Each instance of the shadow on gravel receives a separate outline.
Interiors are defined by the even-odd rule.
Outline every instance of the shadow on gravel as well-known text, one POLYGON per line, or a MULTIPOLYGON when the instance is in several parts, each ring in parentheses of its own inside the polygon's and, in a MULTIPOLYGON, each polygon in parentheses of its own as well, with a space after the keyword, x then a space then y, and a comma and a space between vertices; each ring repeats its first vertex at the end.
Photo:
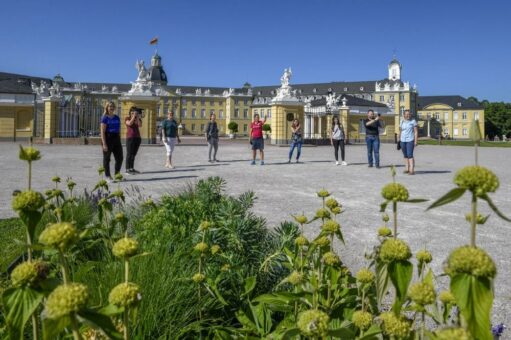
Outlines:
POLYGON ((198 176, 178 176, 174 177, 159 177, 155 178, 137 179, 128 179, 124 182, 150 182, 154 181, 171 180, 185 179, 198 178, 198 176))
POLYGON ((421 171, 417 171, 416 169, 415 173, 416 175, 421 174, 439 174, 450 173, 453 171, 445 170, 439 170, 437 171, 433 170, 429 171, 427 170, 421 171))
MULTIPOLYGON (((175 172, 188 172, 204 170, 204 168, 197 168, 193 169, 177 169, 167 170, 149 171, 145 171, 141 173, 143 174, 159 174, 175 172)), ((129 178, 131 178, 130 176, 129 178)))

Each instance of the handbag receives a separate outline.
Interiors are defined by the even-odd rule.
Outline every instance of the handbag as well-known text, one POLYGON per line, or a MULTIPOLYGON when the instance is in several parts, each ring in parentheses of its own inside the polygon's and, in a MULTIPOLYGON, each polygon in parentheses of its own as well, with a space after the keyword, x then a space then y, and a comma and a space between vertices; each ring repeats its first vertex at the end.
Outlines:
POLYGON ((401 150, 401 143, 399 140, 397 143, 397 150, 401 150))

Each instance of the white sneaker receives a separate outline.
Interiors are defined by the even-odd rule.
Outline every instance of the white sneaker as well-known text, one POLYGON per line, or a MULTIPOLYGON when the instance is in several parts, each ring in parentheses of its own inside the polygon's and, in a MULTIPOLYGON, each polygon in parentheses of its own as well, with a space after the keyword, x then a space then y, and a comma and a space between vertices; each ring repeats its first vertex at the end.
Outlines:
POLYGON ((174 169, 174 167, 171 163, 168 167, 170 169, 174 169))
POLYGON ((336 165, 339 165, 339 163, 340 162, 336 161, 336 165))
POLYGON ((345 166, 349 165, 348 164, 347 162, 343 161, 342 160, 342 165, 345 166))

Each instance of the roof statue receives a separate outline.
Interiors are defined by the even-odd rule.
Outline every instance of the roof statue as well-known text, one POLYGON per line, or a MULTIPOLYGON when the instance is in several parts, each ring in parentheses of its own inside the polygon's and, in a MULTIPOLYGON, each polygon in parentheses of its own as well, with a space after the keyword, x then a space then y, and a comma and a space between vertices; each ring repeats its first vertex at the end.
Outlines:
POLYGON ((137 82, 138 81, 145 81, 149 80, 149 75, 146 68, 143 60, 137 60, 136 64, 135 66, 138 72, 137 82))
POLYGON ((290 85, 289 86, 289 81, 292 75, 291 67, 285 69, 283 74, 280 79, 281 81, 281 87, 276 90, 276 96, 272 100, 273 103, 278 102, 292 103, 294 104, 301 103, 297 97, 297 91, 293 91, 290 85))
POLYGON ((289 81, 292 75, 292 72, 291 67, 285 69, 283 74, 281 78, 281 83, 282 87, 286 87, 289 86, 289 81))

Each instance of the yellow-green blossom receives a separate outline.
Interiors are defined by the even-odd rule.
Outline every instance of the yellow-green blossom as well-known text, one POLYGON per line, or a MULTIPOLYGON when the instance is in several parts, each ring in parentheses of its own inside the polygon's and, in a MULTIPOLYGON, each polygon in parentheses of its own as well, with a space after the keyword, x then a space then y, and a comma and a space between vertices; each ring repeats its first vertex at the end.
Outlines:
POLYGON ((378 230, 378 236, 384 237, 388 237, 392 235, 392 232, 390 228, 383 226, 385 227, 380 227, 378 230))
POLYGON ((105 168, 101 166, 97 169, 99 175, 101 175, 105 172, 105 168))
POLYGON ((121 173, 117 173, 116 175, 115 173, 114 180, 118 181, 122 181, 124 178, 122 174, 121 173))
POLYGON ((122 283, 113 288, 110 293, 108 298, 110 303, 122 307, 130 307, 136 305, 141 299, 140 290, 139 286, 133 283, 127 282, 129 283, 122 283))
POLYGON ((317 196, 321 198, 325 198, 329 196, 330 196, 330 194, 327 190, 323 189, 318 192, 317 191, 317 196))
POLYGON ((221 267, 221 271, 224 272, 226 272, 230 270, 230 266, 229 264, 225 264, 221 267))
POLYGON ((488 169, 484 167, 478 166, 466 166, 457 172, 454 178, 454 182, 458 187, 463 188, 469 190, 474 193, 478 196, 482 196, 489 192, 495 192, 499 185, 499 181, 497 176, 493 172, 488 169))
POLYGON ((393 336, 399 339, 408 338, 411 331, 411 327, 410 323, 407 319, 402 316, 398 317, 392 312, 385 312, 380 314, 379 318, 383 321, 383 330, 386 335, 393 336))
POLYGON ((330 245, 330 239, 326 236, 322 236, 313 241, 313 243, 321 247, 324 247, 330 245))
POLYGON ((210 247, 212 248, 210 249, 212 254, 214 255, 219 252, 221 251, 221 247, 218 245, 214 245, 210 247))
POLYGON ((12 205, 13 210, 17 212, 26 212, 38 210, 45 205, 45 200, 41 193, 29 190, 22 192, 18 194, 13 198, 12 205))
POLYGON ((20 264, 12 271, 11 275, 11 279, 14 286, 23 286, 33 284, 36 280, 38 276, 38 272, 36 264, 34 261, 28 261, 20 264))
POLYGON ((78 233, 75 227, 70 223, 64 222, 62 223, 56 223, 49 226, 45 228, 39 237, 39 241, 44 245, 53 247, 62 251, 66 250, 66 249, 78 239, 78 233))
POLYGON ((416 258, 419 263, 430 263, 432 260, 432 255, 429 251, 425 250, 419 250, 416 254, 416 258))
POLYGON ((201 253, 205 253, 209 248, 208 244, 204 242, 199 242, 194 246, 194 250, 201 253))
POLYGON ((495 264, 489 255, 483 250, 479 248, 468 246, 463 246, 452 251, 448 258, 445 270, 446 273, 452 276, 462 273, 470 274, 476 276, 481 277, 494 278, 496 274, 496 268, 495 264))
POLYGON ((200 283, 204 281, 206 277, 204 277, 206 276, 200 273, 197 273, 193 275, 192 280, 197 283, 200 283))
POLYGON ((128 222, 128 218, 126 217, 124 213, 120 212, 115 215, 115 220, 120 223, 124 223, 128 222))
POLYGON ((362 268, 357 272, 356 277, 357 281, 363 284, 367 284, 372 283, 375 277, 374 273, 367 268, 362 268))
POLYGON ((391 201, 399 201, 403 202, 408 200, 409 195, 408 191, 405 186, 399 183, 391 183, 386 185, 382 188, 382 189, 381 193, 384 199, 391 201))
POLYGON ((330 218, 330 213, 327 209, 323 208, 321 208, 316 211, 316 217, 319 218, 326 219, 330 218))
POLYGON ((297 271, 294 271, 287 277, 287 281, 293 285, 297 285, 303 282, 304 278, 303 274, 297 271))
POLYGON ((412 284, 409 289, 408 294, 412 301, 417 304, 423 306, 431 304, 435 302, 436 294, 434 288, 430 283, 424 282, 417 282, 419 283, 412 284))
POLYGON ((335 233, 339 231, 340 229, 340 224, 333 220, 328 220, 323 224, 322 229, 323 231, 329 234, 335 233))
POLYGON ((66 183, 69 190, 73 190, 73 189, 76 185, 76 183, 70 179, 68 179, 66 183))
MULTIPOLYGON (((480 224, 481 225, 485 223, 486 222, 486 218, 479 213, 477 213, 476 218, 476 224, 480 224)), ((471 223, 472 219, 472 215, 471 213, 467 213, 465 216, 467 222, 471 223)))
POLYGON ((337 215, 341 213, 342 211, 342 207, 340 206, 338 206, 333 208, 332 207, 331 212, 335 215, 337 215))
POLYGON ((19 159, 22 160, 29 161, 29 162, 38 160, 41 158, 40 151, 33 147, 26 147, 24 148, 20 145, 19 159))
POLYGON ((200 224, 199 228, 202 232, 203 231, 210 229, 212 227, 212 223, 208 221, 202 221, 200 224))
POLYGON ((379 258, 384 262, 391 262, 395 261, 408 260, 411 256, 411 252, 409 247, 404 241, 397 239, 386 239, 382 244, 380 251, 379 258))
POLYGON ((326 265, 333 266, 340 264, 341 261, 340 260, 339 256, 333 252, 328 252, 323 255, 322 260, 326 265))
POLYGON ((369 312, 363 311, 359 310, 361 311, 355 311, 352 316, 352 321, 354 325, 362 331, 367 329, 371 326, 372 322, 372 316, 369 312))
POLYGON ((295 239, 295 244, 300 247, 307 246, 309 242, 307 238, 305 236, 301 235, 295 239))
POLYGON ((385 213, 386 214, 383 214, 382 218, 383 222, 387 223, 390 219, 389 215, 385 213))
POLYGON ((319 310, 309 310, 301 313, 298 318, 297 325, 300 331, 304 336, 316 338, 317 337, 322 338, 327 336, 328 326, 330 318, 327 314, 319 310))
POLYGON ((462 328, 446 328, 435 332, 435 340, 473 340, 473 338, 467 331, 462 328))
POLYGON ((59 183, 61 182, 61 178, 59 176, 56 176, 52 177, 51 181, 55 183, 59 183))
POLYGON ((449 291, 448 291, 444 290, 446 291, 441 291, 439 294, 439 300, 444 304, 455 304, 456 302, 454 295, 449 291))
POLYGON ((300 224, 304 224, 308 221, 306 216, 302 215, 297 215, 299 216, 293 216, 296 222, 300 224))
POLYGON ((117 241, 114 245, 112 249, 113 254, 117 257, 122 258, 129 258, 137 254, 139 249, 139 245, 137 240, 130 238, 126 237, 117 241))
POLYGON ((88 290, 85 285, 78 283, 72 283, 58 286, 48 297, 46 304, 45 314, 50 319, 58 319, 61 317, 66 316, 73 312, 77 312, 85 307, 88 299, 88 290))
POLYGON ((334 198, 330 198, 325 201, 325 205, 330 209, 332 209, 339 206, 339 202, 334 198))

